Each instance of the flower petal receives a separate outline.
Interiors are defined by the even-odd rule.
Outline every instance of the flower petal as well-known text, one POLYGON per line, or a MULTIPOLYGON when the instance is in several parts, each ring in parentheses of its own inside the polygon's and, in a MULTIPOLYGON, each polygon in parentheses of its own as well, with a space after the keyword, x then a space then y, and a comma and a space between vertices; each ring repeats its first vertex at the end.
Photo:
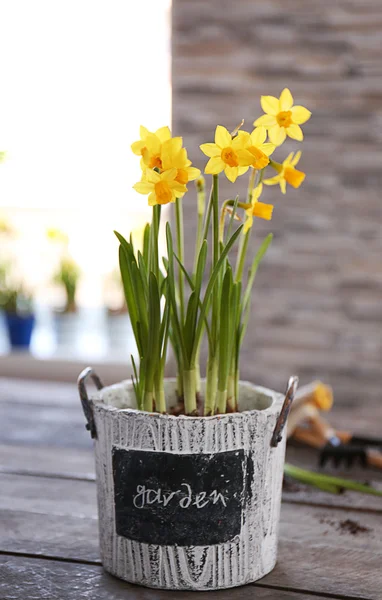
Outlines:
POLYGON ((311 115, 311 113, 309 110, 302 106, 297 105, 295 106, 294 106, 290 109, 292 113, 292 119, 294 123, 299 125, 303 124, 310 119, 311 115))
POLYGON ((159 129, 155 132, 155 134, 159 139, 161 143, 162 143, 171 138, 171 134, 170 130, 168 126, 166 126, 159 129))
POLYGON ((151 154, 158 155, 160 154, 161 148, 161 143, 158 137, 154 134, 150 134, 146 137, 145 141, 145 145, 151 154))
POLYGON ((297 151, 295 155, 293 159, 292 159, 290 164, 293 166, 296 166, 298 163, 301 157, 302 153, 301 151, 297 151))
POLYGON ((133 187, 138 193, 143 194, 148 194, 153 191, 153 187, 154 185, 153 183, 141 181, 141 182, 136 183, 133 187))
POLYGON ((140 134, 141 140, 144 140, 151 132, 145 127, 141 125, 140 128, 140 134))
POLYGON ((231 143, 231 145, 235 150, 239 149, 244 148, 249 145, 250 145, 251 141, 250 134, 247 132, 243 131, 239 131, 236 137, 234 137, 231 143))
POLYGON ((252 192, 252 204, 256 203, 258 199, 261 195, 263 190, 263 184, 261 183, 256 186, 256 187, 252 192))
POLYGON ((238 175, 240 176, 246 173, 247 172, 249 167, 246 166, 242 167, 244 166, 239 166, 238 169, 238 175))
POLYGON ((254 206, 253 211, 253 215, 256 217, 261 218, 267 220, 271 220, 274 207, 273 205, 264 203, 262 202, 257 202, 254 206))
POLYGON ((148 202, 149 206, 153 206, 158 204, 157 197, 155 193, 153 191, 148 197, 148 202))
POLYGON ((256 127, 251 134, 251 141, 253 145, 257 147, 264 143, 266 139, 267 135, 267 132, 265 127, 263 126, 259 126, 261 127, 256 127))
POLYGON ((216 156, 220 156, 221 152, 221 149, 214 143, 206 143, 201 145, 200 144, 200 148, 203 153, 207 156, 211 158, 216 156))
POLYGON ((260 102, 262 108, 264 112, 270 115, 276 115, 279 111, 279 101, 276 97, 272 96, 261 96, 260 102))
POLYGON ((280 188, 282 193, 285 194, 286 192, 286 181, 285 179, 281 179, 280 182, 280 188))
POLYGON ((226 165, 224 170, 226 175, 227 179, 232 182, 235 182, 239 174, 239 170, 238 167, 231 167, 227 165, 226 165))
POLYGON ((220 157, 214 157, 210 158, 205 168, 205 173, 208 174, 217 174, 223 171, 225 167, 225 163, 224 162, 220 157))
POLYGON ((239 149, 236 153, 240 167, 248 167, 253 163, 255 159, 253 154, 252 154, 247 150, 243 149, 239 149))
POLYGON ((279 146, 285 141, 286 137, 286 132, 285 128, 282 128, 277 124, 270 128, 268 132, 270 140, 275 146, 279 146))
POLYGON ((274 177, 263 180, 263 183, 266 185, 275 185, 279 183, 282 178, 280 174, 279 174, 275 176, 274 177))
POLYGON ((173 190, 176 198, 177 197, 178 198, 183 196, 188 190, 188 188, 179 184, 181 186, 179 187, 172 187, 173 190))
POLYGON ((277 122, 276 117, 272 115, 263 115, 260 117, 253 123, 254 127, 265 126, 263 127, 268 128, 274 126, 277 122))
POLYGON ((178 171, 176 168, 173 168, 163 172, 161 175, 161 179, 167 181, 174 180, 177 175, 178 171))
POLYGON ((226 128, 220 125, 219 124, 216 128, 215 135, 215 142, 220 148, 224 148, 232 145, 232 138, 230 134, 226 128))
POLYGON ((135 142, 131 145, 131 149, 134 154, 140 156, 142 153, 142 149, 144 148, 145 144, 142 140, 140 140, 135 142))
POLYGON ((283 167, 285 167, 291 165, 292 160, 294 155, 294 152, 291 152, 286 158, 283 162, 283 167))
POLYGON ((290 110, 293 105, 293 97, 289 89, 285 87, 280 96, 280 97, 279 101, 280 111, 286 111, 290 110))
POLYGON ((253 218, 252 214, 250 215, 248 215, 246 220, 244 224, 243 230, 243 234, 247 233, 250 228, 252 227, 253 223, 253 218))
POLYGON ((303 134, 302 130, 300 126, 296 124, 293 124, 288 127, 286 131, 289 137, 298 141, 302 141, 303 139, 303 134))
POLYGON ((263 143, 265 144, 260 144, 258 147, 265 155, 269 157, 274 151, 276 147, 274 144, 270 143, 263 143))
POLYGON ((189 181, 192 181, 196 179, 200 176, 201 173, 200 170, 194 167, 189 167, 185 170, 187 170, 188 178, 189 181))
POLYGON ((146 180, 149 182, 154 184, 159 182, 161 178, 159 174, 155 171, 151 169, 146 169, 145 174, 146 180))

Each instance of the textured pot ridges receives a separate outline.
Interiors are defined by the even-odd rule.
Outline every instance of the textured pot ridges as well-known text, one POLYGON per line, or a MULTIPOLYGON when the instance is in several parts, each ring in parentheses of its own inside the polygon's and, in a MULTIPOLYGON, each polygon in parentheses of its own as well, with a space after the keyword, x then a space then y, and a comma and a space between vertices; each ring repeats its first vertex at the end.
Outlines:
MULTIPOLYGON (((95 443, 100 532, 101 557, 105 570, 127 581, 157 588, 207 590, 232 587, 255 581, 270 571, 276 562, 277 543, 285 444, 285 439, 275 448, 271 448, 270 441, 284 399, 280 394, 244 383, 240 386, 241 408, 246 409, 256 406, 265 406, 264 410, 249 410, 239 413, 203 418, 175 417, 118 408, 114 406, 133 406, 131 384, 122 381, 122 384, 101 390, 93 399, 97 436, 95 443), (203 546, 156 545, 131 540, 116 533, 112 455, 113 447, 129 450, 141 450, 182 454, 214 454, 243 449, 246 459, 243 464, 244 490, 240 533, 225 543, 203 546)), ((174 382, 166 382, 166 394, 174 395, 174 382)))

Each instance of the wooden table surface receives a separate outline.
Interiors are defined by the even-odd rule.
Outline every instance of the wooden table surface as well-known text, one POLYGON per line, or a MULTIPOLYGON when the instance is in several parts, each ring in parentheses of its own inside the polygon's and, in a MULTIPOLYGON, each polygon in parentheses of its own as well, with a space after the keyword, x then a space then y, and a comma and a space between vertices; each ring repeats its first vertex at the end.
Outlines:
MULTIPOLYGON (((349 492, 336 496, 300 485, 284 487, 281 520, 278 564, 272 572, 257 583, 222 592, 165 592, 146 589, 120 581, 104 573, 99 559, 96 498, 92 443, 86 430, 75 385, 8 379, 0 379, 0 600, 7 600, 107 600, 157 600, 180 597, 185 600, 197 598, 243 600, 251 599, 304 600, 319 598, 382 600, 382 498, 349 492), (348 520, 357 524, 356 533, 346 525, 348 520)), ((331 419, 335 424, 381 436, 382 404, 365 407, 360 403, 349 407, 334 407, 331 419)), ((297 465, 315 468, 317 456, 304 448, 289 446, 286 460, 297 465)), ((352 476, 382 487, 381 472, 354 470, 352 476)))

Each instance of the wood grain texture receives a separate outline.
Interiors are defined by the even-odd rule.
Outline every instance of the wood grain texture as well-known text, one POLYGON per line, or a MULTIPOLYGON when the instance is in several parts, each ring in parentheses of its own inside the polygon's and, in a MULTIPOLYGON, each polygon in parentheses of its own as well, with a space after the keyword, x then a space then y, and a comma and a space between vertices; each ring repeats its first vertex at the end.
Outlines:
MULTIPOLYGON (((262 584, 294 589, 310 590, 324 594, 342 594, 343 596, 377 598, 382 585, 381 572, 378 565, 382 559, 382 520, 380 514, 332 508, 283 503, 281 513, 278 561, 274 571, 261 580, 262 584), (340 525, 349 518, 366 530, 354 535, 340 525)), ((20 476, 0 477, 0 486, 3 497, 0 513, 0 551, 53 557, 76 561, 100 562, 98 542, 97 510, 94 484, 80 481, 73 482, 20 476), (21 498, 16 507, 14 499, 18 494, 21 498)))
MULTIPOLYGON (((70 564, 54 561, 11 556, 0 556, 0 599, 5 600, 141 600, 174 600, 179 598, 179 592, 151 590, 131 585, 108 575, 101 567, 79 564, 70 564)), ((232 600, 236 598, 243 600, 302 600, 312 600, 312 596, 298 591, 285 591, 279 588, 269 589, 256 584, 247 586, 234 590, 211 592, 207 595, 199 594, 199 598, 207 598, 211 600, 232 600)), ((194 600, 196 594, 192 592, 182 592, 181 598, 185 600, 194 600)), ((315 599, 322 600, 327 596, 315 595, 315 599)))
POLYGON ((91 447, 87 450, 67 448, 64 451, 60 448, 49 446, 35 446, 25 445, 21 446, 0 444, 0 472, 39 474, 73 477, 80 477, 88 479, 95 479, 94 453, 91 447))
MULTIPOLYGON (((253 300, 255 315, 250 325, 241 360, 243 376, 257 383, 281 390, 289 375, 296 371, 302 385, 318 377, 333 385, 337 402, 349 405, 357 403, 368 408, 380 399, 382 344, 380 329, 382 313, 382 238, 380 234, 382 207, 380 199, 382 147, 381 123, 382 113, 382 3, 378 0, 363 2, 352 0, 309 2, 305 0, 261 0, 256 2, 216 0, 174 0, 172 45, 173 127, 175 135, 183 135, 190 158, 202 169, 207 159, 200 154, 199 144, 211 141, 216 124, 224 124, 231 130, 244 118, 248 129, 261 113, 259 95, 278 95, 285 86, 291 89, 297 103, 308 107, 313 113, 311 120, 303 126, 305 137, 304 145, 290 141, 274 155, 276 160, 302 147, 303 154, 300 166, 308 175, 300 190, 289 189, 284 199, 275 188, 265 189, 263 201, 276 204, 271 224, 257 220, 250 254, 254 252, 267 231, 274 231, 275 237, 257 276, 253 300)), ((192 185, 185 203, 186 247, 191 247, 196 228, 193 191, 192 185)), ((244 176, 231 186, 221 177, 222 198, 244 197, 247 182, 244 176)))

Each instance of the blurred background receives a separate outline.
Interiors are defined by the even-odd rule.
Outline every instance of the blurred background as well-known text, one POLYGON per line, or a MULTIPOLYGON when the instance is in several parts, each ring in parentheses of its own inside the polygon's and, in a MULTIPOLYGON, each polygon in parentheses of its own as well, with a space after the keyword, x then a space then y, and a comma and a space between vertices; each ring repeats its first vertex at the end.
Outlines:
MULTIPOLYGON (((304 127, 305 138, 300 166, 308 175, 302 187, 281 196, 278 190, 268 187, 266 201, 276 204, 272 223, 257 222, 252 242, 255 249, 269 229, 276 235, 255 284, 252 319, 242 359, 242 377, 274 389, 283 389, 289 374, 298 373, 303 383, 319 378, 334 386, 336 398, 349 404, 379 400, 382 376, 382 198, 382 5, 380 0, 322 0, 318 3, 304 0, 172 0, 142 0, 138 3, 96 1, 0 0, 0 150, 8 152, 0 167, 0 274, 9 289, 17 289, 24 307, 33 306, 35 321, 29 353, 10 351, 6 310, 0 328, 0 374, 72 379, 84 363, 100 364, 109 378, 130 376, 126 363, 134 349, 117 270, 117 244, 112 229, 139 239, 148 215, 145 198, 130 188, 139 178, 139 165, 129 149, 143 123, 152 130, 172 121, 174 134, 183 135, 191 160, 201 168, 206 163, 197 146, 211 140, 217 122, 231 130, 244 118, 248 129, 261 113, 259 95, 279 95, 284 87, 290 87, 297 104, 305 105, 314 115, 304 127)), ((186 246, 193 247, 195 209, 193 191, 185 202, 186 246)), ((223 195, 245 192, 245 180, 222 185, 223 195)), ((300 147, 293 140, 278 151, 278 158, 300 147)))

